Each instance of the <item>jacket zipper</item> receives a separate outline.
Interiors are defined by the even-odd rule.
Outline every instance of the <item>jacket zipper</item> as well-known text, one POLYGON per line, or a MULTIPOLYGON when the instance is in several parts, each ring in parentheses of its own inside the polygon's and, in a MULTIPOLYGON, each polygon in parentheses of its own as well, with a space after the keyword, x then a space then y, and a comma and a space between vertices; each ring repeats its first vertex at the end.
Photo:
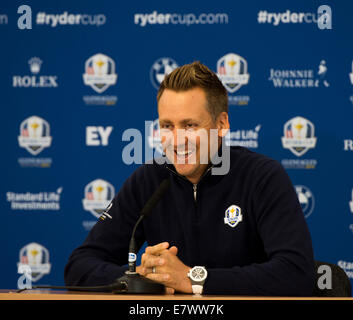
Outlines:
POLYGON ((197 184, 193 184, 194 199, 195 203, 196 202, 197 196, 197 184))
MULTIPOLYGON (((196 205, 197 195, 197 187, 200 182, 208 173, 212 168, 214 166, 210 166, 204 173, 201 177, 197 184, 193 184, 193 194, 195 203, 196 205)), ((167 166, 165 167, 174 174, 178 175, 178 176, 187 181, 190 183, 191 183, 190 181, 183 176, 178 173, 175 171, 171 169, 167 166)))
MULTIPOLYGON (((199 219, 198 215, 197 196, 197 190, 198 184, 208 173, 212 168, 212 166, 207 169, 196 184, 192 184, 193 188, 194 204, 194 208, 197 222, 199 219)), ((193 258, 195 258, 195 262, 200 260, 200 256, 199 244, 196 244, 196 248, 195 250, 196 256, 193 258)), ((189 180, 175 171, 166 166, 166 168, 174 174, 191 183, 189 180)), ((198 228, 196 229, 197 231, 198 229, 198 228)), ((198 231, 196 232, 199 233, 198 231)))

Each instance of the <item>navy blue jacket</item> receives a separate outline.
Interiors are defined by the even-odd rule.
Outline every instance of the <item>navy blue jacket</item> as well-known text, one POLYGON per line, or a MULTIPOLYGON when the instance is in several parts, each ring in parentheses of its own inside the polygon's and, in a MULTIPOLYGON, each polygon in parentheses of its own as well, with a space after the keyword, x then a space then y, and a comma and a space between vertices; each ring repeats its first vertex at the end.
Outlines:
POLYGON ((230 151, 231 159, 230 172, 225 175, 212 175, 209 170, 197 184, 196 197, 195 201, 193 184, 175 172, 172 165, 146 164, 141 166, 128 178, 115 198, 109 213, 113 218, 97 222, 90 232, 83 244, 72 252, 65 270, 65 281, 67 285, 83 285, 87 286, 109 284, 122 275, 127 268, 128 247, 133 228, 143 206, 164 179, 168 177, 171 181, 170 188, 136 232, 136 242, 139 249, 146 240, 149 246, 166 241, 178 248, 178 256, 185 265, 192 267, 198 265, 207 267, 208 276, 204 285, 204 294, 263 295, 284 296, 309 296, 313 293, 315 274, 313 252, 310 234, 295 191, 287 174, 281 165, 276 161, 241 147, 232 147, 230 151), (225 222, 226 210, 233 205, 241 209, 242 219, 234 228, 225 222))

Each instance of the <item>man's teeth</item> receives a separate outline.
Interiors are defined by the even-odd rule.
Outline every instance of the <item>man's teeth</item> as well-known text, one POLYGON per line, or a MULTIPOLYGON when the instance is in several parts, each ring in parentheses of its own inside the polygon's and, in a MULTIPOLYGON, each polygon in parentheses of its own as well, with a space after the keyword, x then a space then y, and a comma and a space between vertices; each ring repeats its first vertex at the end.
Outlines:
POLYGON ((176 151, 176 152, 178 156, 182 156, 189 155, 193 153, 193 151, 176 151))

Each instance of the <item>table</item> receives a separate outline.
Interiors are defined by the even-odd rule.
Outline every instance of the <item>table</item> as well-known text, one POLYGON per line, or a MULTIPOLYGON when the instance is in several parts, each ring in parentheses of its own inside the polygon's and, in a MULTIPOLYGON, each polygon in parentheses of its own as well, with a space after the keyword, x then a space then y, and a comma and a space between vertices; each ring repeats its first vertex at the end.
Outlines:
POLYGON ((15 314, 17 318, 26 317, 32 313, 41 314, 50 319, 50 317, 86 319, 86 317, 96 319, 110 315, 122 320, 155 319, 161 320, 186 319, 225 319, 244 314, 251 318, 260 317, 265 319, 268 315, 272 319, 282 319, 289 314, 295 318, 301 319, 303 315, 313 313, 319 318, 327 316, 331 311, 336 310, 332 317, 338 314, 349 314, 353 307, 353 298, 291 297, 266 297, 205 295, 199 296, 182 294, 168 295, 140 295, 69 291, 35 289, 16 293, 16 290, 0 290, 0 308, 4 314, 15 314))
POLYGON ((193 301, 216 300, 226 301, 229 300, 263 300, 267 301, 269 300, 273 301, 290 300, 312 301, 319 300, 351 300, 353 303, 353 297, 346 298, 346 297, 329 298, 323 297, 263 297, 241 296, 231 296, 227 295, 223 296, 219 295, 213 296, 205 295, 199 296, 182 294, 168 295, 139 295, 117 294, 108 293, 86 292, 39 289, 27 290, 20 293, 16 293, 16 290, 4 290, 0 290, 0 300, 131 300, 135 301, 142 300, 165 300, 174 301, 182 300, 193 301))

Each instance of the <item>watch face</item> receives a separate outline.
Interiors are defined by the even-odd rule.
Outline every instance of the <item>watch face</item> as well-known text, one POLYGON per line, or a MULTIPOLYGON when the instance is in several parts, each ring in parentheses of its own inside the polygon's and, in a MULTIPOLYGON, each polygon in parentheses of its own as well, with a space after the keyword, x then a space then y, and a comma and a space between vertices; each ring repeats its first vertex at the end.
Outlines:
POLYGON ((197 281, 203 281, 205 280, 207 276, 207 272, 205 268, 201 267, 194 267, 191 271, 191 276, 192 280, 197 281))

